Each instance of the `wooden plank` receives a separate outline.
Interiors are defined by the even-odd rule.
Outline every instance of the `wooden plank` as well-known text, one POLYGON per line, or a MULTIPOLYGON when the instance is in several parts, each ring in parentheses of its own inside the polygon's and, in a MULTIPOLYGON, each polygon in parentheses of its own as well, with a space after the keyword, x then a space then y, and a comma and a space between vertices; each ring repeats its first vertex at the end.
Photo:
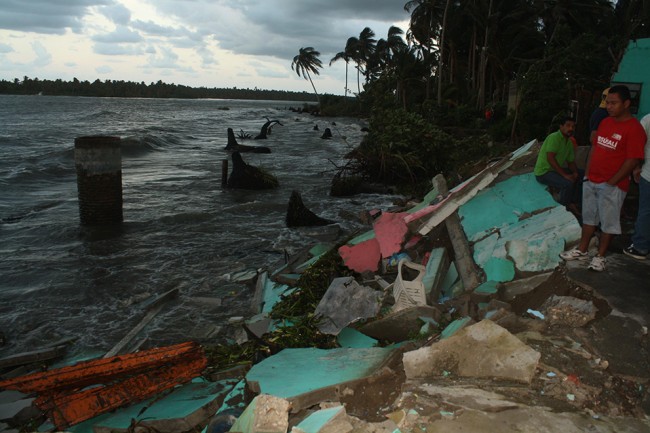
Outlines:
POLYGON ((27 393, 51 391, 63 388, 81 388, 93 384, 101 383, 108 380, 128 374, 133 375, 163 365, 177 362, 177 360, 193 356, 192 353, 203 353, 202 347, 194 342, 184 342, 176 345, 153 349, 146 351, 109 358, 103 358, 81 362, 74 365, 48 371, 34 373, 7 380, 0 381, 0 389, 11 389, 27 393))
POLYGON ((0 359, 0 368, 14 367, 16 366, 34 363, 59 358, 65 355, 67 348, 66 344, 53 347, 34 351, 20 353, 0 359))
MULTIPOLYGON (((457 211, 453 211, 445 220, 447 231, 454 250, 455 261, 457 269, 465 290, 470 291, 477 287, 481 282, 481 278, 477 267, 475 263, 464 231, 461 224, 457 211)), ((448 191, 444 177, 439 174, 433 180, 435 187, 441 194, 446 195, 448 191)))
POLYGON ((104 358, 108 358, 116 355, 122 352, 123 350, 136 335, 161 311, 165 304, 165 303, 178 295, 178 289, 173 289, 163 294, 150 305, 147 313, 135 327, 126 335, 110 350, 104 355, 104 358))

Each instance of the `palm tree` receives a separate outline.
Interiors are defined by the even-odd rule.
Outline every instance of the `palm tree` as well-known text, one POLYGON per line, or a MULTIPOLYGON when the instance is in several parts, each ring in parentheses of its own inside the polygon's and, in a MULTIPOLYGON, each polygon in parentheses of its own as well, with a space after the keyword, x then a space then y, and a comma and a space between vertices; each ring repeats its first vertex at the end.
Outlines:
POLYGON ((290 67, 296 71, 297 75, 309 80, 317 97, 318 104, 320 107, 320 98, 318 93, 312 80, 310 72, 314 73, 315 75, 319 75, 318 69, 322 69, 322 63, 318 56, 320 56, 320 52, 316 51, 313 47, 303 47, 299 49, 299 54, 294 57, 290 67))
POLYGON ((376 48, 376 40, 374 39, 375 35, 374 31, 368 27, 365 27, 361 32, 358 39, 358 43, 356 53, 358 62, 365 65, 364 73, 365 77, 365 82, 368 83, 370 76, 370 68, 368 68, 368 63, 372 56, 376 48))
POLYGON ((349 61, 353 59, 354 55, 354 51, 358 40, 354 37, 350 37, 347 41, 344 51, 339 52, 330 60, 329 65, 331 66, 333 62, 340 60, 344 60, 346 64, 345 85, 345 95, 347 98, 348 92, 348 71, 349 61))

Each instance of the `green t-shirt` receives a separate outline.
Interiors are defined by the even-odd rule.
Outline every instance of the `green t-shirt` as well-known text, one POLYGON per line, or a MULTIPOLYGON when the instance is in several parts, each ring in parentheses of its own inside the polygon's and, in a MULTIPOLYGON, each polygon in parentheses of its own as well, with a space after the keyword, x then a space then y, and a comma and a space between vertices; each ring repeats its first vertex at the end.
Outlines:
POLYGON ((573 144, 569 138, 564 137, 562 133, 559 131, 549 134, 543 143, 538 155, 534 170, 535 176, 540 176, 550 171, 554 170, 548 161, 547 156, 547 152, 555 153, 556 160, 561 167, 565 167, 567 162, 573 162, 575 159, 573 144))

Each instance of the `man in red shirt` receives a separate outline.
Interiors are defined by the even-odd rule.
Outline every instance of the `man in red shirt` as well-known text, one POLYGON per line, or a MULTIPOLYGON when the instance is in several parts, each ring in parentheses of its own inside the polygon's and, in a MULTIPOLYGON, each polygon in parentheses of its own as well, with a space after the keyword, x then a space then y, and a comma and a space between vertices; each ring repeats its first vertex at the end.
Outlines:
POLYGON ((583 187, 583 205, 582 214, 583 222, 581 238, 578 247, 560 254, 563 260, 587 260, 589 242, 599 224, 601 232, 597 255, 592 258, 588 268, 595 271, 604 271, 606 266, 605 254, 613 237, 621 233, 620 218, 620 211, 629 187, 631 173, 644 157, 645 132, 639 121, 633 117, 630 111, 631 96, 628 88, 622 84, 610 87, 606 100, 606 106, 609 116, 601 121, 595 136, 586 171, 586 177, 583 187))

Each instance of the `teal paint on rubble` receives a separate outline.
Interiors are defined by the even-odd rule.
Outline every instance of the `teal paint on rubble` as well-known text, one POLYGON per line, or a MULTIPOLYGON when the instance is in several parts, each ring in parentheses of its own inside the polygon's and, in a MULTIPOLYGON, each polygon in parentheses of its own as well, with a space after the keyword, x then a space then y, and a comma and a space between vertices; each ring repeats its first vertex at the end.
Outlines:
POLYGON ((490 280, 483 283, 474 290, 475 293, 492 295, 493 294, 497 294, 499 282, 490 280))
POLYGON ((477 241, 496 229, 518 222, 522 215, 542 209, 558 206, 543 185, 537 182, 533 173, 516 176, 495 185, 481 192, 464 205, 460 207, 458 211, 463 228, 470 242, 477 241))
POLYGON ((93 426, 99 426, 111 428, 127 429, 131 423, 131 419, 148 421, 170 419, 184 418, 216 399, 220 395, 229 392, 238 382, 234 379, 229 379, 216 382, 210 382, 200 378, 196 378, 189 383, 174 388, 172 392, 162 398, 158 396, 133 405, 118 409, 113 412, 101 415, 68 428, 67 431, 74 433, 85 433, 93 431, 93 426))
POLYGON ((444 257, 445 252, 445 248, 435 248, 432 250, 426 265, 425 275, 422 281, 423 285, 427 294, 431 292, 436 276, 439 270, 444 257))
POLYGON ((459 278, 459 275, 456 267, 454 263, 452 262, 449 267, 442 282, 441 286, 441 290, 444 296, 450 296, 451 289, 455 286, 454 285, 459 278))
POLYGON ((346 327, 341 330, 337 337, 337 341, 340 346, 344 348, 369 348, 377 346, 378 341, 375 339, 364 334, 353 328, 346 327))
POLYGON ((344 410, 343 405, 331 408, 319 410, 311 414, 297 425, 297 427, 306 433, 319 433, 324 426, 332 419, 344 410))
POLYGON ((286 285, 277 283, 267 278, 264 282, 263 291, 263 300, 262 313, 269 313, 272 309, 275 304, 280 301, 282 294, 288 294, 292 293, 296 289, 286 285))
POLYGON ((443 339, 449 338, 463 328, 472 320, 471 317, 464 317, 451 322, 442 332, 440 338, 443 339))
POLYGON ((559 253, 563 251, 567 245, 578 241, 581 233, 581 228, 574 216, 560 205, 534 215, 528 218, 500 229, 499 233, 495 233, 474 244, 474 261, 486 272, 488 280, 503 281, 509 281, 514 277, 515 269, 524 272, 540 272, 554 269, 560 263, 559 253))
POLYGON ((261 393, 268 394, 283 398, 291 398, 305 393, 351 380, 360 379, 372 374, 390 354, 394 348, 383 348, 353 349, 341 348, 328 350, 312 348, 285 349, 253 366, 246 376, 247 382, 257 382, 261 393))
POLYGON ((492 257, 487 262, 482 265, 482 267, 486 275, 486 279, 499 282, 506 282, 514 279, 515 273, 515 268, 514 263, 507 259, 492 257))
POLYGON ((375 235, 375 234, 374 230, 370 230, 354 238, 347 243, 349 245, 356 245, 371 239, 374 239, 375 235))

